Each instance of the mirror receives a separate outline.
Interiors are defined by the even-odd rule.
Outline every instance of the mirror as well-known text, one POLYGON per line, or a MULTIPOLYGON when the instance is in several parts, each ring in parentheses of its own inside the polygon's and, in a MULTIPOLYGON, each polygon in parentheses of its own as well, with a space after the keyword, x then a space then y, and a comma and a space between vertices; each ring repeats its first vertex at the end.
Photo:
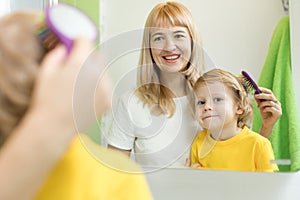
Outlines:
MULTIPOLYGON (((261 70, 266 58, 269 48, 269 44, 274 30, 278 22, 285 14, 281 1, 268 0, 262 1, 256 0, 249 2, 245 2, 236 0, 228 1, 181 0, 180 2, 184 4, 191 12, 195 19, 202 38, 204 47, 212 63, 236 74, 240 73, 242 68, 251 74, 255 80, 258 80, 261 70)), ((142 30, 147 16, 150 11, 159 1, 143 1, 133 0, 124 2, 115 0, 100 0, 100 20, 101 44, 111 44, 109 41, 116 38, 123 39, 122 34, 130 32, 134 30, 142 30)), ((129 72, 134 72, 136 66, 138 62, 139 53, 138 49, 142 39, 138 33, 134 39, 134 45, 132 40, 119 40, 119 48, 129 43, 135 49, 121 49, 118 54, 110 54, 117 55, 112 61, 109 67, 109 73, 113 75, 112 78, 116 91, 122 92, 121 86, 126 89, 132 85, 126 86, 123 81, 127 78, 125 75, 129 72)), ((299 26, 296 19, 300 19, 299 14, 299 3, 295 1, 291 0, 289 5, 293 7, 290 14, 293 18, 291 31, 296 31, 292 33, 292 48, 293 66, 300 65, 296 57, 295 51, 299 50, 299 39, 295 36, 299 34, 299 26)), ((40 8, 44 7, 45 2, 55 2, 53 1, 30 1, 10 0, 11 11, 24 8, 40 8)), ((294 88, 299 99, 299 67, 292 69, 297 73, 293 73, 295 83, 294 88)), ((135 75, 134 77, 130 83, 135 83, 135 75)))
MULTIPOLYGON (((255 80, 258 80, 269 50, 269 45, 275 28, 282 17, 286 15, 281 1, 268 0, 264 1, 255 0, 250 2, 240 1, 202 1, 181 0, 181 2, 190 10, 194 17, 203 40, 204 47, 207 53, 215 65, 218 66, 235 74, 239 74, 243 69, 250 73, 255 80)), ((104 43, 129 32, 135 30, 142 29, 146 20, 147 16, 150 11, 159 1, 142 1, 134 0, 123 3, 116 0, 107 1, 103 0, 101 4, 100 11, 101 16, 100 20, 101 34, 101 41, 104 43)), ((131 51, 127 51, 115 58, 109 67, 109 70, 113 77, 116 92, 122 87, 126 87, 122 81, 126 79, 126 75, 132 72, 137 65, 139 56, 139 51, 135 49, 131 51)), ((283 164, 290 164, 285 160, 281 160, 283 164)), ((299 90, 299 86, 295 85, 295 91, 299 90)), ((134 42, 137 40, 141 43, 141 35, 134 42)), ((125 46, 128 41, 122 41, 125 46)))

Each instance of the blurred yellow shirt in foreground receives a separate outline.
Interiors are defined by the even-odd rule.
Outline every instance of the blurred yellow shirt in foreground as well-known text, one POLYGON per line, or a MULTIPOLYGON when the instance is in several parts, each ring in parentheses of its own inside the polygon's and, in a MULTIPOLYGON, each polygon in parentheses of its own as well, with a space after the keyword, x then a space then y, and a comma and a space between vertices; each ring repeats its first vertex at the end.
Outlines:
POLYGON ((146 181, 146 180, 139 167, 124 155, 118 152, 105 149, 94 143, 86 135, 81 135, 75 138, 69 149, 47 178, 36 198, 36 199, 41 200, 91 200, 95 199, 100 200, 136 200, 134 199, 143 200, 153 199, 146 181))

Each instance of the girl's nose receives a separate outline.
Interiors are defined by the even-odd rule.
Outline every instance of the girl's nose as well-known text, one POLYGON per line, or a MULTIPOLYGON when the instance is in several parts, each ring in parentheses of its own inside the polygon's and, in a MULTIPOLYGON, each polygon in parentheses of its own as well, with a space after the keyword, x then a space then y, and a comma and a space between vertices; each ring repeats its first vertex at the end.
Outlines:
POLYGON ((204 106, 204 111, 207 111, 212 110, 212 107, 210 103, 208 102, 206 102, 204 106))

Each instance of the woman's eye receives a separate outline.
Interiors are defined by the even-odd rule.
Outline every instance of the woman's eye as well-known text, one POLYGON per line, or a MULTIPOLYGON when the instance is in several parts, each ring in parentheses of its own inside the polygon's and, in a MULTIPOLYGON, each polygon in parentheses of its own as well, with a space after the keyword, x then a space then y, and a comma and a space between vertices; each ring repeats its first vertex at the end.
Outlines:
POLYGON ((152 40, 155 42, 163 40, 163 37, 161 36, 157 37, 156 37, 152 40))
POLYGON ((181 34, 177 34, 173 37, 178 38, 185 38, 185 35, 181 34))

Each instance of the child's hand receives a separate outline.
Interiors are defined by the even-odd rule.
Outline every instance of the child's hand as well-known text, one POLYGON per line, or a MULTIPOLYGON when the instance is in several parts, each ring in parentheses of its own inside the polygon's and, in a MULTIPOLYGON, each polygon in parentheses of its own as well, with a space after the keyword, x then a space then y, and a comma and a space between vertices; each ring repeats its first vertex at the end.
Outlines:
POLYGON ((194 169, 200 168, 202 166, 198 163, 194 163, 196 164, 191 165, 191 161, 190 158, 186 158, 185 168, 186 167, 190 167, 194 169))
POLYGON ((68 56, 64 46, 59 46, 47 54, 42 62, 39 74, 37 78, 33 94, 32 108, 40 113, 44 111, 46 117, 51 118, 47 120, 52 123, 56 122, 60 126, 53 125, 51 126, 60 128, 56 131, 59 133, 63 132, 62 125, 69 129, 72 128, 72 131, 83 132, 97 121, 96 116, 102 115, 106 110, 110 108, 111 93, 107 78, 100 72, 104 71, 104 61, 100 54, 96 57, 99 54, 91 54, 93 47, 93 43, 85 38, 79 38, 74 41, 74 45, 69 55, 68 56), (97 83, 101 81, 101 83, 97 88, 97 83))

